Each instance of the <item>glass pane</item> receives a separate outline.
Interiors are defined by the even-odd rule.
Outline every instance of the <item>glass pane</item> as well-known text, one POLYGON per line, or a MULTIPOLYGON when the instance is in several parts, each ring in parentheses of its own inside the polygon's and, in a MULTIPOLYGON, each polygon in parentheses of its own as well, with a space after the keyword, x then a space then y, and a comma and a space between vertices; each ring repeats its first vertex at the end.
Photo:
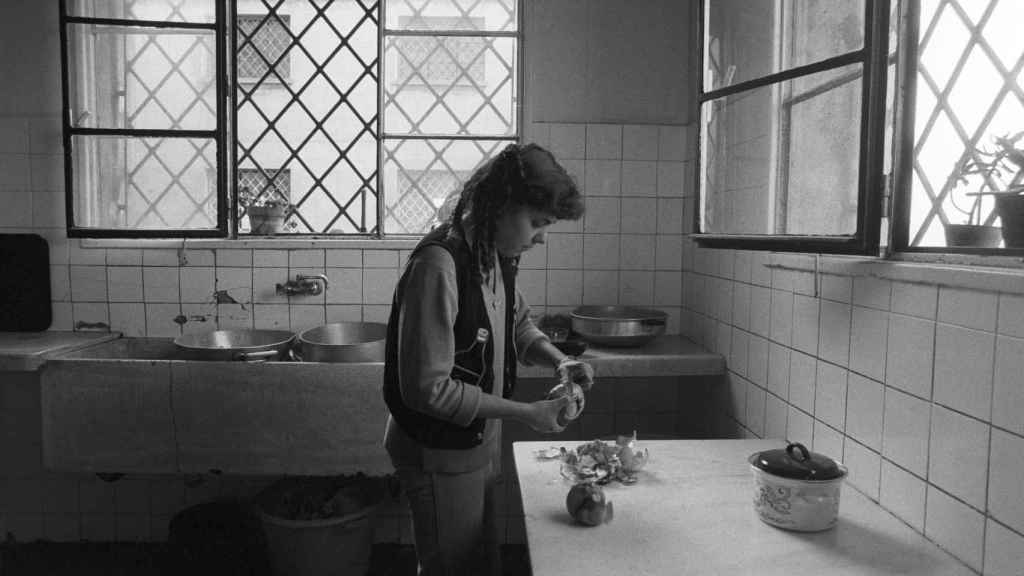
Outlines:
POLYGON ((707 0, 704 91, 708 91, 843 54, 863 48, 865 0, 707 0))
MULTIPOLYGON (((284 0, 270 13, 265 5, 254 3, 239 6, 237 122, 236 138, 239 174, 259 174, 265 183, 271 174, 287 174, 287 200, 291 208, 282 234, 370 233, 376 230, 378 139, 378 28, 375 21, 377 6, 364 0, 337 0, 314 3, 304 0, 284 0)), ((244 217, 240 222, 242 233, 247 230, 244 217)), ((245 215, 246 205, 242 202, 240 213, 245 215)))
POLYGON ((215 42, 213 31, 177 31, 95 25, 71 25, 69 29, 69 84, 72 122, 76 127, 99 128, 212 130, 216 128, 215 42))
POLYGON ((490 31, 517 31, 517 8, 518 0, 386 0, 387 28, 391 30, 467 30, 490 31))
POLYGON ((469 141, 436 139, 428 140, 389 139, 384 141, 385 157, 383 168, 383 183, 385 199, 384 234, 423 234, 439 222, 438 212, 450 194, 458 192, 463 184, 478 166, 514 140, 469 141))
POLYGON ((702 107, 702 147, 701 210, 702 232, 731 234, 851 235, 856 232, 859 175, 862 68, 857 64, 706 102, 702 107))
POLYGON ((916 82, 914 161, 910 194, 909 245, 917 247, 1006 247, 1007 224, 996 197, 1024 184, 1024 76, 1015 76, 1024 54, 1018 35, 1010 42, 1012 23, 1024 20, 1024 3, 1004 0, 954 0, 921 12, 920 30, 932 30, 931 36, 922 35, 916 82))
POLYGON ((211 139, 165 138, 138 138, 107 136, 75 136, 72 141, 74 189, 74 224, 79 227, 133 230, 216 229, 216 141, 211 139))
POLYGON ((216 18, 216 0, 71 0, 68 4, 68 14, 72 16, 103 18, 200 23, 214 23, 216 18))
POLYGON ((516 129, 516 40, 512 38, 480 37, 390 36, 386 42, 385 52, 387 76, 385 86, 385 132, 392 133, 427 135, 479 135, 512 136, 516 129))

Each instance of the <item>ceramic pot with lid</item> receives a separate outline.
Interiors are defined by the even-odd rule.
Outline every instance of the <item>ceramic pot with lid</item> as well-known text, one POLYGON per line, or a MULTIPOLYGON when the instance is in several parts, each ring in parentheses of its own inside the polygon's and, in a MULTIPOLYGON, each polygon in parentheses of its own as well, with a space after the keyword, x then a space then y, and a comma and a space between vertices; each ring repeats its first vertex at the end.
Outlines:
POLYGON ((848 471, 842 464, 824 455, 811 452, 801 443, 791 443, 784 449, 769 450, 752 454, 749 459, 754 476, 754 507, 761 520, 769 524, 789 530, 809 532, 825 530, 833 527, 837 523, 841 487, 848 471))

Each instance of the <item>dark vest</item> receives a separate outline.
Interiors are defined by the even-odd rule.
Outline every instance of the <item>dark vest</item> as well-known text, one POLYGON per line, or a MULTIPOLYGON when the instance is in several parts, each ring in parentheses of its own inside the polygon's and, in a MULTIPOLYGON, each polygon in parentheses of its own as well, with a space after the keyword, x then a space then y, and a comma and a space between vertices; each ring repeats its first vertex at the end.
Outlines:
MULTIPOLYGON (((450 377, 470 385, 479 385, 485 393, 492 393, 494 380, 493 369, 493 337, 488 336, 488 345, 482 355, 477 340, 479 328, 486 329, 488 335, 493 334, 478 280, 472 277, 473 256, 463 237, 449 233, 449 226, 441 226, 425 236, 410 255, 410 261, 427 246, 440 246, 449 252, 454 259, 457 281, 458 309, 453 332, 456 352, 450 377)), ((402 400, 398 375, 398 327, 401 304, 406 296, 415 298, 421 295, 405 293, 409 269, 408 265, 396 288, 388 324, 383 392, 384 399, 393 418, 405 433, 427 447, 445 449, 468 449, 482 444, 485 420, 477 417, 466 427, 435 418, 407 407, 402 400)), ((516 266, 513 260, 499 259, 505 287, 505 355, 502 397, 511 397, 514 388, 516 375, 515 332, 515 282, 516 266)))

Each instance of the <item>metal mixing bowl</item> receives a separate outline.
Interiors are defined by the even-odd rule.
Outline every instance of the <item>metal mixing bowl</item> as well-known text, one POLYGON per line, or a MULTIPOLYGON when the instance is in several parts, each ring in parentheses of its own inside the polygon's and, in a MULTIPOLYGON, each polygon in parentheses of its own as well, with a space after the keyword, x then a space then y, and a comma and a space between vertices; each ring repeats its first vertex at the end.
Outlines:
POLYGON ((630 347, 641 346, 663 333, 666 328, 667 314, 659 310, 626 306, 581 306, 571 312, 572 329, 591 344, 615 347, 630 347))

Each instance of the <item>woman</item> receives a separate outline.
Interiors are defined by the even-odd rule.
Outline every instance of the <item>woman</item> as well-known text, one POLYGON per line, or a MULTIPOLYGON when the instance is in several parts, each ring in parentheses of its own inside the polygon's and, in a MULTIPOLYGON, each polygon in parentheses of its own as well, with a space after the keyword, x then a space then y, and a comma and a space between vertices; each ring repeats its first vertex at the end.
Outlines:
POLYGON ((548 151, 534 144, 522 146, 512 144, 480 167, 466 183, 448 220, 424 237, 410 257, 395 292, 388 328, 384 392, 390 414, 384 441, 410 505, 420 574, 481 574, 496 567, 497 543, 492 524, 493 507, 489 489, 500 472, 502 419, 518 420, 541 432, 561 432, 566 422, 560 417, 570 401, 567 396, 525 403, 510 399, 515 384, 516 362, 554 366, 556 375, 586 390, 592 385, 593 368, 562 353, 529 320, 529 309, 514 284, 519 255, 545 240, 547 229, 559 219, 578 219, 583 213, 581 194, 569 176, 548 151))

